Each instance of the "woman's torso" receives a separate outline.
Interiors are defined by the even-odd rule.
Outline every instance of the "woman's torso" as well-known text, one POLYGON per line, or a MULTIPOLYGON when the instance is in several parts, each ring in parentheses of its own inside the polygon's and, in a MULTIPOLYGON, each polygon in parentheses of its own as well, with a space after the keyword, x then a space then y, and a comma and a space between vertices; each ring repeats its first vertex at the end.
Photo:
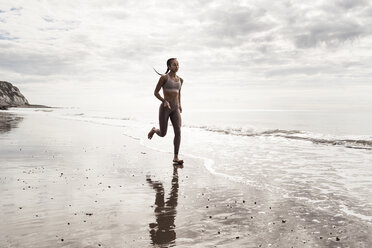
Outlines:
POLYGON ((179 77, 175 77, 177 78, 177 81, 171 79, 170 75, 168 73, 167 77, 167 81, 163 84, 162 88, 163 88, 164 99, 168 101, 169 102, 177 102, 178 104, 178 95, 181 88, 181 80, 179 77))

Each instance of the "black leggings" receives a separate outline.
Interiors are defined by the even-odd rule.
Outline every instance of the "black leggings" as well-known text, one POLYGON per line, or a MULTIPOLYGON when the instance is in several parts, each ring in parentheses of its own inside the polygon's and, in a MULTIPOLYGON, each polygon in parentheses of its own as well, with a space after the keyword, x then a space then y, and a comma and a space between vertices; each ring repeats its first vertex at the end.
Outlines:
POLYGON ((159 108, 159 123, 160 129, 155 130, 156 134, 160 136, 160 137, 164 137, 166 135, 168 126, 168 120, 170 117, 172 123, 175 135, 174 140, 174 155, 178 155, 181 138, 181 116, 178 104, 177 103, 169 102, 171 109, 164 107, 164 103, 161 104, 159 108))

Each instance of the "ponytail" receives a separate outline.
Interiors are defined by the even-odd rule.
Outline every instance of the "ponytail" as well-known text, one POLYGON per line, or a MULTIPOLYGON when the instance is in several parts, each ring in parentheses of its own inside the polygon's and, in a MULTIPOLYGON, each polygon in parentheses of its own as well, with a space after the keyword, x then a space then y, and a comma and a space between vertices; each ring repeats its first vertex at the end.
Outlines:
MULTIPOLYGON (((176 59, 177 58, 171 58, 167 60, 167 69, 165 73, 166 74, 170 71, 169 67, 170 67, 172 61, 176 59)), ((164 74, 159 73, 155 68, 153 68, 156 73, 161 76, 164 74)))

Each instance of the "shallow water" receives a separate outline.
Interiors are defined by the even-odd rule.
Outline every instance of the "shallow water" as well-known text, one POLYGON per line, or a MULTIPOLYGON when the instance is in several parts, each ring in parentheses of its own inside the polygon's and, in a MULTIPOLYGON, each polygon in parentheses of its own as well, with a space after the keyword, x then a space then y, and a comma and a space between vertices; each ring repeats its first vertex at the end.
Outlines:
POLYGON ((213 176, 213 181, 201 175, 195 175, 191 178, 181 177, 177 186, 170 170, 154 172, 152 182, 163 182, 163 187, 151 187, 144 172, 146 164, 137 165, 143 154, 127 156, 125 144, 118 134, 130 137, 133 142, 172 156, 172 130, 162 139, 155 136, 151 141, 147 140, 147 132, 154 125, 150 121, 124 114, 118 118, 115 114, 66 109, 40 110, 21 110, 12 110, 11 117, 23 116, 0 136, 2 147, 2 161, 7 163, 2 168, 2 217, 8 221, 8 229, 0 239, 14 245, 18 244, 17 237, 22 236, 20 243, 36 247, 41 239, 44 247, 57 242, 59 246, 78 245, 82 247, 97 246, 102 240, 114 247, 134 242, 141 247, 163 242, 181 247, 204 245, 236 246, 240 244, 255 247, 259 244, 272 245, 297 244, 320 237, 328 237, 319 245, 308 243, 310 247, 320 247, 326 243, 330 247, 340 246, 335 237, 341 237, 345 244, 353 244, 357 239, 362 248, 371 242, 368 227, 372 223, 371 180, 370 166, 372 159, 368 134, 358 135, 320 133, 294 128, 283 129, 283 126, 266 128, 257 128, 258 119, 254 124, 247 123, 240 126, 236 123, 230 127, 197 123, 183 126, 181 153, 186 162, 197 159, 203 161, 204 168, 213 176), (157 200, 157 189, 165 192, 163 201, 178 197, 178 204, 159 204, 160 210, 149 206, 157 200), (43 132, 31 132, 39 122, 43 122, 43 132), (157 236, 158 230, 165 230, 167 237, 157 236), (156 224, 163 221, 169 223, 159 229, 156 224), (285 227, 281 218, 292 224, 285 227), (302 231, 304 240, 297 240, 302 231), (314 237, 305 237, 312 231, 314 237), (158 175, 167 175, 166 180, 158 175), (265 235, 261 230, 270 230, 265 235), (281 238, 283 232, 287 238, 281 238), (257 191, 246 191, 253 188, 257 191), (173 221, 177 227, 173 229, 173 221))
MULTIPOLYGON (((183 122, 181 148, 181 154, 185 157, 199 158, 204 160, 204 166, 212 173, 232 181, 271 191, 289 199, 297 199, 321 209, 326 209, 341 215, 350 215, 364 222, 372 223, 372 126, 367 124, 372 122, 372 115, 367 113, 349 112, 350 113, 335 112, 252 110, 229 111, 225 110, 210 112, 187 112, 183 114, 183 122)), ((79 109, 55 109, 51 112, 46 112, 40 110, 14 110, 22 112, 31 112, 35 114, 59 116, 59 118, 96 123, 105 125, 122 127, 123 133, 151 149, 172 153, 173 149, 172 144, 173 134, 171 126, 165 139, 154 136, 152 141, 147 140, 147 133, 152 126, 157 126, 156 120, 149 120, 151 115, 144 113, 130 113, 86 111, 79 109)))

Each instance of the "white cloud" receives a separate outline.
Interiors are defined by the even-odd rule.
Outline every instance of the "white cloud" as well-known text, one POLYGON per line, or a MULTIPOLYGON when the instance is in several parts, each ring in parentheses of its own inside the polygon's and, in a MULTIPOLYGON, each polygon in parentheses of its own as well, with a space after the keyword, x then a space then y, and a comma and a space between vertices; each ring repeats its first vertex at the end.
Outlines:
POLYGON ((129 85, 135 83, 151 91, 156 77, 152 70, 153 66, 160 71, 165 71, 165 60, 170 57, 178 57, 181 65, 180 73, 190 82, 216 87, 228 83, 239 85, 265 84, 270 85, 306 85, 315 80, 331 84, 338 79, 344 82, 368 84, 371 76, 368 69, 372 66, 370 58, 371 43, 372 6, 370 2, 361 0, 356 1, 344 0, 303 2, 286 0, 280 1, 204 1, 193 0, 181 2, 148 0, 128 1, 111 0, 107 1, 45 1, 7 0, 0 5, 0 72, 1 80, 16 81, 21 84, 48 83, 51 90, 51 83, 73 82, 79 87, 84 87, 88 84, 97 87, 104 81, 129 85))

